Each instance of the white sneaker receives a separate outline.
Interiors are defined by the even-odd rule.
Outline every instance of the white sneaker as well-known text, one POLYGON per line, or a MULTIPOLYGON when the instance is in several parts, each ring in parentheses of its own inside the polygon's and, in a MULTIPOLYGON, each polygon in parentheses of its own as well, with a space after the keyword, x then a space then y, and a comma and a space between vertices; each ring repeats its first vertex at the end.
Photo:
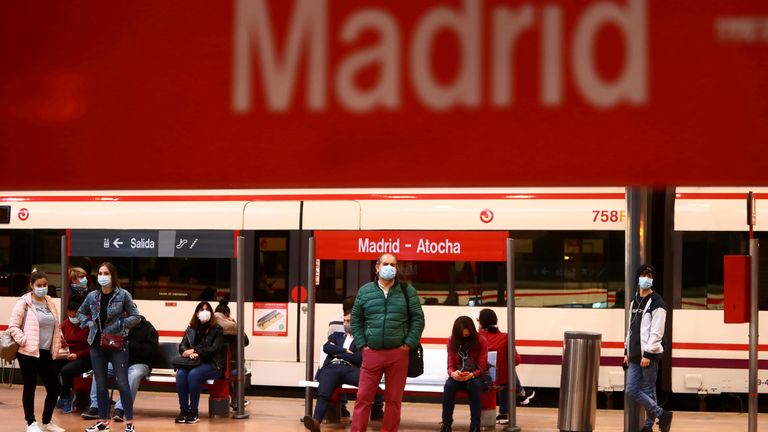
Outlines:
POLYGON ((62 428, 52 422, 47 424, 43 424, 40 428, 40 430, 44 431, 53 432, 67 432, 62 428))
POLYGON ((38 422, 34 422, 28 426, 26 430, 28 432, 41 432, 41 430, 37 423, 38 422))
POLYGON ((101 422, 98 422, 92 426, 85 429, 85 432, 99 432, 110 431, 110 428, 108 424, 105 424, 101 422))

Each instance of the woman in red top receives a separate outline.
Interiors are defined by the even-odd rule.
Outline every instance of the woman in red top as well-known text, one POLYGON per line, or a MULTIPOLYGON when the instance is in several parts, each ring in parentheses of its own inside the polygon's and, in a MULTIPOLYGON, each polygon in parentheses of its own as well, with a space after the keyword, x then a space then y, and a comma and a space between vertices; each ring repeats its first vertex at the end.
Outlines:
MULTIPOLYGON (((499 408, 499 413, 495 421, 499 424, 508 424, 508 405, 506 387, 508 383, 507 352, 508 354, 507 333, 499 332, 497 314, 491 309, 486 308, 480 311, 478 320, 480 328, 479 333, 487 340, 488 346, 488 351, 497 351, 496 368, 497 371, 496 384, 505 388, 497 392, 499 408)), ((534 390, 527 394, 516 375, 516 384, 517 400, 523 405, 527 405, 535 394, 534 390)), ((519 353, 515 352, 516 359, 515 364, 520 364, 520 359, 519 353)))
POLYGON ((56 406, 61 407, 64 413, 72 413, 72 388, 75 377, 91 370, 90 351, 87 341, 88 332, 88 328, 80 328, 77 316, 77 311, 80 305, 77 300, 73 300, 68 303, 67 312, 68 319, 63 321, 61 327, 64 338, 69 346, 70 354, 66 359, 60 360, 60 372, 62 384, 59 402, 56 406))
POLYGON ((466 316, 459 316, 454 323, 452 333, 447 346, 448 359, 447 364, 447 370, 449 377, 444 386, 442 409, 442 425, 441 432, 450 432, 452 427, 456 392, 460 390, 468 393, 471 417, 470 432, 480 431, 481 407, 481 397, 483 390, 482 375, 487 373, 488 367, 488 349, 486 340, 477 333, 473 320, 466 316))

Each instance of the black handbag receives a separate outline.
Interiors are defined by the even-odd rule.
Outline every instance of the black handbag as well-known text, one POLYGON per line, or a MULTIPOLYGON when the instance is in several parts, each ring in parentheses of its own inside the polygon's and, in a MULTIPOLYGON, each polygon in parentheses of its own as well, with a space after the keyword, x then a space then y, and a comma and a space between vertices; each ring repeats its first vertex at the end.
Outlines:
POLYGON ((171 359, 171 363, 174 370, 183 369, 193 369, 202 364, 200 358, 196 359, 193 359, 179 355, 171 359))
MULTIPOLYGON (((413 378, 420 376, 424 373, 424 350, 420 342, 416 347, 409 350, 409 362, 407 376, 413 378)), ((410 317, 409 296, 407 290, 407 286, 403 289, 409 320, 409 326, 410 324, 410 317)))

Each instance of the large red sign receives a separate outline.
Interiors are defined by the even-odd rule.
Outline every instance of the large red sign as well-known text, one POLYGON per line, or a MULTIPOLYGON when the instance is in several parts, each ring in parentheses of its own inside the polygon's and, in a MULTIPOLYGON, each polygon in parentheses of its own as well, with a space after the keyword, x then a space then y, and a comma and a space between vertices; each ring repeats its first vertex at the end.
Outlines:
POLYGON ((315 231, 316 242, 315 249, 316 259, 363 260, 375 259, 383 253, 392 253, 401 261, 409 260, 420 261, 506 261, 506 240, 508 236, 507 232, 437 231, 315 231))
POLYGON ((768 135, 768 4, 763 0, 554 0, 546 2, 501 0, 235 0, 223 1, 181 0, 124 2, 44 2, 0 1, 0 147, 4 189, 44 189, 413 186, 695 184, 768 184, 765 167, 765 139, 768 135))

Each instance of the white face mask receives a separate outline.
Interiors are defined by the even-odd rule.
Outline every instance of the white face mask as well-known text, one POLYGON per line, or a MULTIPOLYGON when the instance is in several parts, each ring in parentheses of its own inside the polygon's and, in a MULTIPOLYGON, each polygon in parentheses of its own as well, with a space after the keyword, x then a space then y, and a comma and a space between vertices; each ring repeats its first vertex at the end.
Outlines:
POLYGON ((197 316, 201 323, 205 323, 209 321, 211 318, 211 312, 207 310, 203 310, 199 312, 198 312, 197 316))
POLYGON ((34 287, 34 293, 37 297, 41 298, 46 296, 48 292, 48 287, 46 286, 44 287, 34 287))
POLYGON ((638 284, 640 288, 646 290, 651 288, 653 284, 653 279, 648 277, 642 276, 644 277, 639 277, 639 281, 638 284))
POLYGON ((68 320, 74 325, 78 325, 79 323, 79 319, 76 317, 68 317, 68 320))

